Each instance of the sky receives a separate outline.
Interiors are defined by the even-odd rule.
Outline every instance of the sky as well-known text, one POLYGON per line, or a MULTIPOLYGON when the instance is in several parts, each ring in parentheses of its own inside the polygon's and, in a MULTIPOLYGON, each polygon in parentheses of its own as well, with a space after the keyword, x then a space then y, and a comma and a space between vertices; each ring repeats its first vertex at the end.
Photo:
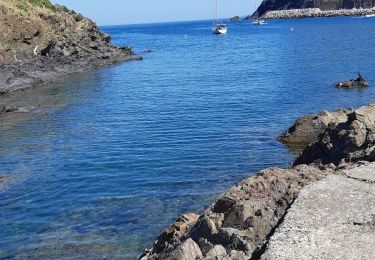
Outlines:
MULTIPOLYGON (((51 2, 60 4, 81 13, 90 18, 100 25, 115 25, 126 24, 149 23, 159 22, 184 21, 210 19, 213 17, 214 4, 214 0, 125 0, 52 0, 51 2)), ((243 16, 247 15, 253 12, 256 6, 262 0, 219 0, 219 17, 228 18, 236 15, 243 16)))

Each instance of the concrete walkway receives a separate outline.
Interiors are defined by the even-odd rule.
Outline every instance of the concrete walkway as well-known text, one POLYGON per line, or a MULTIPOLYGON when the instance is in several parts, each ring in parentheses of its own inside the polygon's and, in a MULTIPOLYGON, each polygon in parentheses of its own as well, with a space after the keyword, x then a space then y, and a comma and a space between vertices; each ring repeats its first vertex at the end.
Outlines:
POLYGON ((341 174, 330 176, 304 188, 288 212, 283 222, 272 236, 262 259, 357 259, 375 260, 375 163, 373 163, 342 171, 341 174))

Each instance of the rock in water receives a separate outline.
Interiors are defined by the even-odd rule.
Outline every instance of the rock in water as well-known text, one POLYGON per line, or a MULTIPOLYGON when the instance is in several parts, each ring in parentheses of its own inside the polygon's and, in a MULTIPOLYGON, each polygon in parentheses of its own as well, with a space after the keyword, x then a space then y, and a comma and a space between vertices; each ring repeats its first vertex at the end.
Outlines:
POLYGON ((336 86, 338 88, 364 88, 369 86, 368 81, 365 80, 359 72, 358 71, 358 75, 357 79, 354 79, 341 82, 337 83, 336 86))
POLYGON ((231 18, 230 17, 230 21, 239 21, 240 19, 240 17, 239 16, 235 16, 231 18))

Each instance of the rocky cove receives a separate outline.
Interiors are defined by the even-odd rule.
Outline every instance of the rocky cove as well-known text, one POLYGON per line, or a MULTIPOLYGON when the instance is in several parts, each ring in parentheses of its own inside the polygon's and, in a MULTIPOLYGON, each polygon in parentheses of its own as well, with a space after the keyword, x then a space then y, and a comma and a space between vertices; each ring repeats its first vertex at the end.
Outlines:
MULTIPOLYGON (((146 250, 142 258, 159 259, 278 259, 299 259, 303 256, 308 257, 354 259, 359 256, 365 259, 374 259, 374 254, 371 242, 373 238, 374 222, 373 173, 374 165, 363 160, 372 161, 372 130, 374 121, 372 117, 373 105, 361 108, 341 110, 330 112, 324 111, 318 114, 301 118, 280 138, 291 146, 298 146, 306 149, 296 161, 294 167, 289 169, 271 168, 262 171, 255 177, 248 178, 226 192, 201 215, 192 213, 184 214, 161 234, 152 248, 146 250), (334 236, 335 247, 340 251, 332 251, 332 247, 320 245, 330 245, 334 236), (323 232, 328 235, 323 237, 318 235, 323 232), (340 209, 339 205, 349 205, 340 209), (331 217, 327 218, 327 211, 331 217)), ((95 27, 88 27, 100 38, 99 42, 94 41, 93 48, 86 48, 93 40, 85 36, 78 41, 72 36, 64 46, 59 44, 65 41, 39 42, 38 35, 34 40, 34 33, 15 42, 27 50, 25 56, 22 51, 14 53, 8 46, 2 54, 5 62, 4 91, 2 98, 6 98, 26 87, 36 87, 55 80, 72 72, 94 68, 134 58, 130 49, 113 47, 109 42, 109 36, 98 32, 95 27), (35 72, 34 62, 38 66, 35 72), (86 43, 80 46, 81 40, 86 43)), ((54 11, 41 7, 41 12, 72 16, 73 30, 81 31, 82 17, 62 7, 57 7, 54 11)), ((10 113, 23 109, 8 103, 0 107, 0 113, 10 113)), ((12 179, 7 173, 0 173, 0 189, 12 179)), ((8 7, 5 12, 9 14, 8 7)))
POLYGON ((375 207, 374 164, 375 158, 373 154, 374 147, 375 104, 355 109, 351 109, 329 112, 325 111, 315 115, 300 118, 281 138, 285 144, 306 147, 290 169, 270 168, 263 170, 255 176, 244 180, 227 191, 200 216, 193 213, 182 215, 158 237, 151 249, 146 249, 140 259, 303 259, 315 258, 336 259, 373 259, 375 255, 373 244, 375 240, 375 207), (327 246, 334 240, 335 246, 327 246))

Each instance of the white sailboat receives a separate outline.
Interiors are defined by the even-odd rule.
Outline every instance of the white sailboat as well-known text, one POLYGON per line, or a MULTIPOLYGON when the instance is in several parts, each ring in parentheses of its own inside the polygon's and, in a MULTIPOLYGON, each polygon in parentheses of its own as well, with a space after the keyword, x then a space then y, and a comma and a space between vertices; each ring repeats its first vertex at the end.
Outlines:
POLYGON ((215 7, 214 14, 213 27, 212 29, 214 34, 225 34, 227 33, 228 29, 227 25, 218 21, 218 0, 215 0, 215 7))

